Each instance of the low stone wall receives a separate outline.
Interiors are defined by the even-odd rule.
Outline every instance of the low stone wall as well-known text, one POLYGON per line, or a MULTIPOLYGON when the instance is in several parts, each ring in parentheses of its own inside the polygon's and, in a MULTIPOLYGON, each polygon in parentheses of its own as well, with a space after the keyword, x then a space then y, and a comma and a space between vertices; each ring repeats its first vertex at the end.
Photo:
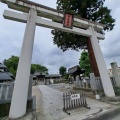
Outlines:
MULTIPOLYGON (((9 114, 10 107, 13 91, 14 87, 14 83, 10 82, 11 83, 0 83, 0 118, 5 116, 9 114)), ((33 107, 33 103, 32 92, 32 75, 30 78, 28 92, 28 94, 27 101, 28 99, 27 104, 27 111, 32 111, 33 107)))
MULTIPOLYGON (((11 105, 11 101, 2 101, 0 104, 0 118, 4 117, 8 115, 9 115, 10 105, 11 105)), ((27 112, 29 112, 33 110, 33 99, 29 99, 27 102, 27 109, 26 107, 27 112)), ((19 103, 18 102, 18 104, 19 104, 19 103)))
POLYGON ((92 89, 90 88, 76 87, 73 87, 74 90, 82 90, 88 92, 92 92, 92 89))

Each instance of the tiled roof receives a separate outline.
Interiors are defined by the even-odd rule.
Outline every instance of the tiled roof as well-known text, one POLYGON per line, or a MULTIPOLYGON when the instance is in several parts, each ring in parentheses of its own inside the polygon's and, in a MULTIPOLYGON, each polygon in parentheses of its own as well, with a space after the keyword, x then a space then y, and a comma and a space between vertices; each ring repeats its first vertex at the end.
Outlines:
POLYGON ((70 74, 75 72, 79 69, 81 68, 77 65, 77 66, 72 67, 68 69, 68 73, 70 74))
POLYGON ((14 80, 5 72, 0 72, 0 80, 14 80))
POLYGON ((51 74, 49 75, 44 76, 46 77, 61 77, 61 75, 59 74, 51 74))
POLYGON ((75 73, 79 74, 83 74, 85 71, 86 70, 79 68, 81 67, 77 65, 68 69, 68 74, 75 74, 75 73))
POLYGON ((0 63, 0 68, 7 68, 4 64, 0 63))
POLYGON ((8 72, 6 72, 10 77, 14 77, 12 73, 8 72))
POLYGON ((38 76, 41 75, 46 76, 48 74, 44 72, 36 72, 35 71, 34 76, 38 76))

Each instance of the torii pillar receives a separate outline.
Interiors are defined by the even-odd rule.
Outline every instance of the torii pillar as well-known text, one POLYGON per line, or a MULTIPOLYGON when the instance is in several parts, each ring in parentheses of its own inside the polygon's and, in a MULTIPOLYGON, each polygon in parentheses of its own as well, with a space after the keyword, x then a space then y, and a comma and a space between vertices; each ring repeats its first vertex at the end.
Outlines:
POLYGON ((115 95, 113 87, 111 83, 107 68, 102 54, 98 40, 96 36, 96 32, 95 32, 93 27, 91 25, 90 28, 89 28, 91 32, 91 37, 90 38, 92 46, 95 56, 99 71, 100 71, 101 80, 104 90, 106 96, 110 97, 114 97, 115 95))
POLYGON ((11 105, 10 109, 9 118, 14 119, 18 118, 26 114, 26 107, 27 103, 28 89, 29 83, 30 71, 32 55, 34 40, 35 31, 36 23, 37 12, 36 10, 31 8, 29 11, 27 22, 26 28, 25 31, 24 38, 22 46, 21 53, 18 66, 16 77, 14 89, 13 94, 11 105))

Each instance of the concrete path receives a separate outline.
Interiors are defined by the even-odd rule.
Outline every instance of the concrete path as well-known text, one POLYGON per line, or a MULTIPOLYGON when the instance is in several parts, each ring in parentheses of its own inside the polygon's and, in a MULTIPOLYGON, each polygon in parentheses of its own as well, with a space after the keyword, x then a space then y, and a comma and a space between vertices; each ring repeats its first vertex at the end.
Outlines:
MULTIPOLYGON (((88 98, 87 99, 88 106, 91 108, 90 110, 85 108, 80 108, 68 111, 72 114, 70 115, 66 115, 68 114, 64 113, 62 109, 63 109, 63 102, 62 97, 63 93, 57 90, 55 86, 52 88, 49 87, 44 85, 40 85, 38 86, 40 91, 41 91, 41 95, 40 96, 38 96, 42 98, 41 103, 40 105, 39 101, 38 99, 38 103, 37 107, 39 104, 40 108, 38 110, 38 120, 80 120, 85 118, 89 116, 93 116, 100 112, 103 112, 108 110, 112 108, 114 106, 112 105, 101 102, 99 102, 99 101, 88 98), (54 88, 56 89, 53 89, 54 88)), ((38 95, 40 93, 39 91, 38 95)))

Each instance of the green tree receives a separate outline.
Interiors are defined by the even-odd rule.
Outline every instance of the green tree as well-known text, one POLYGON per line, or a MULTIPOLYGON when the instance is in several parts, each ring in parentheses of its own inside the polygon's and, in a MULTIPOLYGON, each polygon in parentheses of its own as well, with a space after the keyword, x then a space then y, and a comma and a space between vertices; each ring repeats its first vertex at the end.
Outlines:
MULTIPOLYGON (((113 29, 115 20, 114 20, 110 14, 111 10, 110 10, 106 7, 104 7, 104 4, 105 0, 57 0, 57 9, 63 12, 69 12, 77 16, 93 21, 101 23, 106 25, 105 26, 104 30, 108 30, 109 31, 113 29)), ((64 51, 65 51, 69 49, 77 50, 81 49, 86 48, 86 43, 87 37, 82 36, 70 33, 67 33, 62 31, 56 30, 52 30, 53 37, 53 41, 58 47, 64 51)))
POLYGON ((5 58, 4 63, 12 74, 15 76, 16 74, 16 72, 19 60, 19 57, 15 56, 10 56, 12 57, 7 59, 7 61, 5 58))
MULTIPOLYGON (((10 56, 12 57, 7 59, 7 61, 5 58, 4 63, 12 74, 15 76, 16 76, 17 66, 18 68, 19 57, 15 56, 10 56)), ((40 71, 48 73, 48 69, 44 66, 37 64, 31 64, 31 74, 34 74, 35 71, 40 71)))
POLYGON ((31 74, 34 74, 35 71, 39 71, 48 73, 48 69, 44 66, 37 64, 31 64, 31 74))
POLYGON ((63 77, 66 73, 66 68, 63 66, 62 65, 59 69, 59 72, 63 77))
POLYGON ((80 68, 85 69, 85 76, 89 76, 89 75, 91 71, 91 67, 89 57, 89 55, 87 51, 83 51, 81 54, 80 61, 79 62, 80 68))

